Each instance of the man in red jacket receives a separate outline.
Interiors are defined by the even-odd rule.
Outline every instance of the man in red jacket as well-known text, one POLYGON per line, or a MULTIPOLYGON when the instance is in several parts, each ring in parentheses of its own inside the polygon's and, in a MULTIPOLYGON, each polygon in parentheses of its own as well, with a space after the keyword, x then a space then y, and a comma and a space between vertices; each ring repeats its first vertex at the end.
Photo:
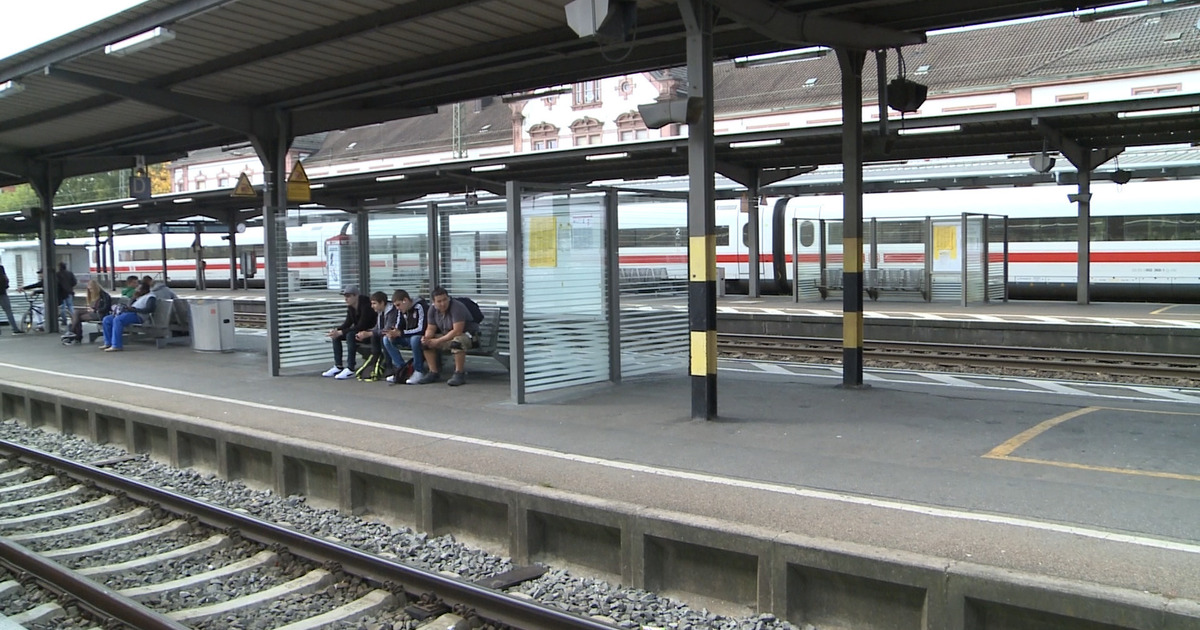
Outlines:
POLYGON ((361 294, 357 286, 351 285, 344 288, 343 293, 347 306, 347 315, 342 325, 331 330, 327 336, 332 340, 335 365, 321 374, 322 376, 345 380, 354 377, 358 341, 355 337, 359 331, 372 330, 377 320, 377 315, 371 307, 369 297, 361 294), (348 356, 344 363, 343 340, 345 344, 345 352, 348 356))

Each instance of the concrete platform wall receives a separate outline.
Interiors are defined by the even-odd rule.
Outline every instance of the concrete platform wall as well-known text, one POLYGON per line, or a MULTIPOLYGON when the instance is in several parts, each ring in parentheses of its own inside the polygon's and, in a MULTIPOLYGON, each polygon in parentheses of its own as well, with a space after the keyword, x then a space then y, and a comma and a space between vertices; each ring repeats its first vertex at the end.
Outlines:
POLYGON ((512 558, 517 564, 546 563, 634 587, 647 589, 725 614, 771 613, 803 627, 808 623, 823 630, 1182 630, 1200 627, 1200 604, 1141 593, 1030 575, 981 566, 760 529, 575 494, 334 449, 315 444, 199 423, 192 418, 69 395, 55 390, 0 384, 0 419, 116 445, 178 467, 190 467, 286 495, 304 494, 312 503, 412 527, 435 534, 448 534, 512 558))

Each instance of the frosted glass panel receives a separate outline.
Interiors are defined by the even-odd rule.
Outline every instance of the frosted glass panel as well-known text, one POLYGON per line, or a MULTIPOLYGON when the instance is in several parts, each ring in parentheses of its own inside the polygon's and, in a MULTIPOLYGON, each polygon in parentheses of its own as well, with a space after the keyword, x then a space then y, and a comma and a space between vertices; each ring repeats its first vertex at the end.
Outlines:
POLYGON ((524 390, 529 393, 610 380, 607 286, 605 279, 605 196, 597 193, 524 195, 521 200, 524 327, 524 390))

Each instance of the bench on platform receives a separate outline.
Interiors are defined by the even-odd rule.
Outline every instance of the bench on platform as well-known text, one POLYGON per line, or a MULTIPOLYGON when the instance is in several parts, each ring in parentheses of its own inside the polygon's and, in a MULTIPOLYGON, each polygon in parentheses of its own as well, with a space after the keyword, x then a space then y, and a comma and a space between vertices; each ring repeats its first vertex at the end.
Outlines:
MULTIPOLYGON (((171 342, 182 339, 189 343, 191 338, 188 307, 185 299, 156 299, 154 312, 149 315, 144 323, 131 324, 124 327, 124 333, 154 340, 157 348, 161 349, 171 342)), ((81 324, 90 344, 103 334, 100 321, 91 321, 81 324)))

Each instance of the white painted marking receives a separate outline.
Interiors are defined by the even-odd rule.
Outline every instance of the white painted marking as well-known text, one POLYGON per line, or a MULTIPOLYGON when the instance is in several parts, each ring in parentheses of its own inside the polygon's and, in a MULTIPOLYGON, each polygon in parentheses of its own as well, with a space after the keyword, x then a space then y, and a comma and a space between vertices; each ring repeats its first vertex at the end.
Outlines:
POLYGON ((791 375, 795 374, 778 363, 770 363, 756 362, 752 364, 759 368, 760 371, 767 373, 791 375))
MULTIPOLYGON (((1030 519, 972 512, 800 487, 730 478, 694 472, 667 469, 530 446, 399 426, 305 410, 240 400, 145 384, 141 384, 138 389, 162 392, 178 397, 187 397, 271 411, 280 411, 323 420, 434 439, 479 446, 626 471, 723 486, 770 492, 790 496, 829 501, 936 517, 1001 525, 1066 534, 1139 546, 1185 552, 1200 555, 1200 545, 1191 544, 1030 519)), ((61 377, 63 382, 86 380, 108 384, 117 387, 127 387, 128 383, 123 380, 60 372, 0 362, 1 367, 61 377)))
POLYGON ((953 375, 942 373, 933 372, 929 373, 921 373, 924 377, 942 384, 955 387, 974 388, 979 387, 978 384, 953 375))
POLYGON ((1013 380, 1023 383, 1030 386, 1057 393, 1072 395, 1089 395, 1088 392, 1057 382, 1023 378, 1014 378, 1013 380))
POLYGON ((1169 399, 1186 402, 1195 403, 1200 403, 1200 391, 1196 394, 1188 394, 1175 390, 1163 388, 1156 388, 1141 386, 1131 386, 1130 388, 1143 393, 1169 399))

